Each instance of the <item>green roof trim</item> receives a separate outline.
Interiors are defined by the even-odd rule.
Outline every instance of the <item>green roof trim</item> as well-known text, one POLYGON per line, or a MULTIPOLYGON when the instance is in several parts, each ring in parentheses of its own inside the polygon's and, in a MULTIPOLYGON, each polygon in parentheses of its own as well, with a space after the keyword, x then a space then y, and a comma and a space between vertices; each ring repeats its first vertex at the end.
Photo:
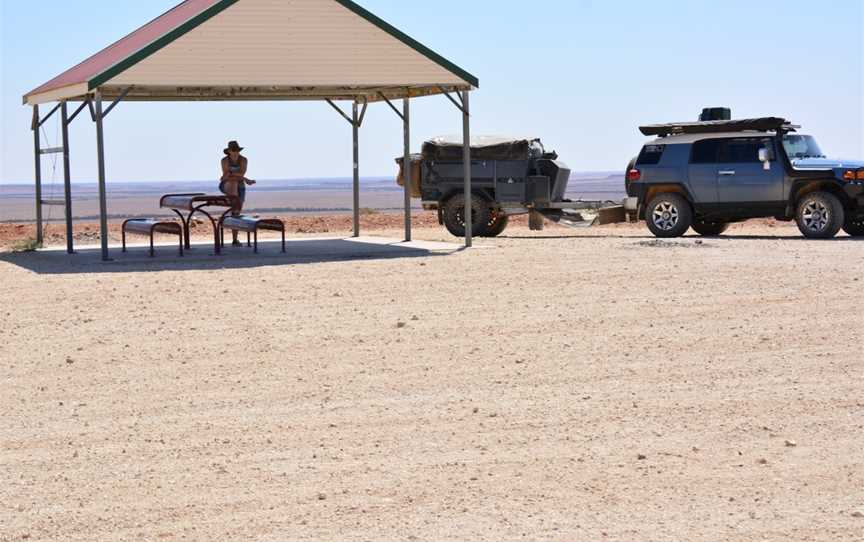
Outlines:
POLYGON ((221 0, 218 2, 138 51, 99 74, 88 82, 88 89, 93 90, 150 56, 233 5, 240 0, 221 0))
POLYGON ((479 82, 478 78, 440 55, 372 13, 357 4, 351 0, 334 0, 338 3, 366 20, 380 29, 386 32, 400 41, 464 80, 475 88, 479 88, 479 82))

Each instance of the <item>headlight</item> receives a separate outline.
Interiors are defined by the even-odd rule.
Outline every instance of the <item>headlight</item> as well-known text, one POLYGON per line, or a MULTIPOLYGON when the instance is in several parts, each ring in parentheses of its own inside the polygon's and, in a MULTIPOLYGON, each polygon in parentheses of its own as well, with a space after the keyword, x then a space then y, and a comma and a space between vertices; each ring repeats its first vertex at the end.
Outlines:
POLYGON ((864 181, 864 169, 859 169, 857 170, 847 170, 843 172, 843 180, 850 182, 858 180, 860 181, 864 181))

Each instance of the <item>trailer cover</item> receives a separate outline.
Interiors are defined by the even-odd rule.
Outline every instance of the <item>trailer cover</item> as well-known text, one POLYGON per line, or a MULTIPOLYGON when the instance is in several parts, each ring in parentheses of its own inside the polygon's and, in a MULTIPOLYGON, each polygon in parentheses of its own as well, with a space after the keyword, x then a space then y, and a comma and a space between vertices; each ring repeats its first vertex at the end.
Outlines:
MULTIPOLYGON (((530 156, 530 148, 532 143, 539 140, 535 138, 524 138, 520 139, 486 136, 471 138, 471 160, 528 160, 530 156)), ((437 137, 424 143, 422 149, 423 159, 427 161, 458 162, 463 161, 463 144, 461 139, 446 137, 437 137)))

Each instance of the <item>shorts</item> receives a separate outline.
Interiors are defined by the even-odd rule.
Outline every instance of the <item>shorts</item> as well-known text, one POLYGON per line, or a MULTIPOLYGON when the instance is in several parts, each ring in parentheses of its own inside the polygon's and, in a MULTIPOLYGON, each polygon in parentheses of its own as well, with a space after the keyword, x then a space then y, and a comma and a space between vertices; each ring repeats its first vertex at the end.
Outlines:
MULTIPOLYGON (((241 203, 245 204, 246 196, 246 182, 240 182, 238 188, 238 193, 241 203)), ((219 185, 219 189, 221 193, 228 195, 225 185, 225 181, 221 181, 219 185)))

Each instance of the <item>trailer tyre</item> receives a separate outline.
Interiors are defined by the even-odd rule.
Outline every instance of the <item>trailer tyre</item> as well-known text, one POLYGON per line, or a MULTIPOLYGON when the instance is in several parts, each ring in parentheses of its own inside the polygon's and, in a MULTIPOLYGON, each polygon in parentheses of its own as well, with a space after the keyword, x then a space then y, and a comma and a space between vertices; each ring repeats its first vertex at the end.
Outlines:
POLYGON ((857 219, 847 218, 845 223, 843 229, 849 236, 854 237, 864 237, 864 217, 862 217, 857 219))
POLYGON ((828 192, 818 191, 807 194, 800 199, 797 206, 796 219, 799 229, 804 237, 811 239, 826 239, 833 238, 843 226, 845 221, 845 213, 841 201, 834 195, 828 192))
POLYGON ((496 237, 503 233, 509 224, 509 216, 500 210, 491 209, 490 218, 487 225, 487 231, 484 237, 496 237))
POLYGON ((693 212, 689 202, 679 194, 673 193, 663 193, 652 199, 646 208, 645 217, 649 229, 657 238, 670 238, 683 236, 693 224, 693 212))
MULTIPOLYGON (((457 237, 465 237, 465 201, 464 194, 460 193, 453 196, 445 202, 443 209, 443 218, 446 229, 453 235, 457 237)), ((470 199, 472 212, 472 236, 481 237, 487 235, 491 206, 490 202, 484 198, 476 195, 471 195, 470 199)))
POLYGON ((709 223, 697 221, 692 224, 692 229, 701 236, 712 237, 721 235, 727 231, 729 227, 729 223, 709 223))

